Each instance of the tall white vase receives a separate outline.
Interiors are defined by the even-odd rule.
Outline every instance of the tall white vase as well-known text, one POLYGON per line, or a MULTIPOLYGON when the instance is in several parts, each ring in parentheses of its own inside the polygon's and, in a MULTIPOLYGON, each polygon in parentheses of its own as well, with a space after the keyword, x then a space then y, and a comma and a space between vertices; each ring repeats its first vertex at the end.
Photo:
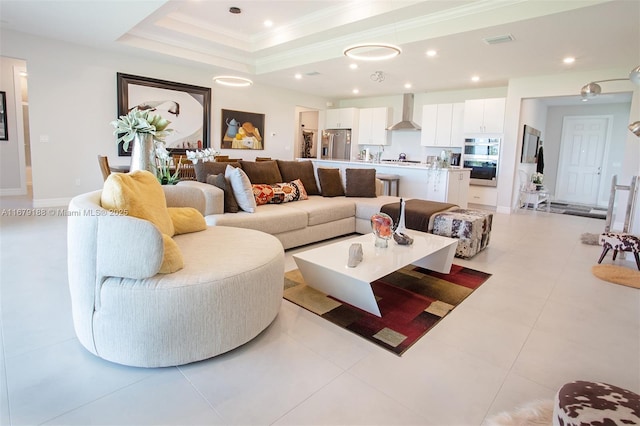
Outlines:
POLYGON ((155 142, 152 134, 145 133, 137 133, 132 142, 132 150, 130 172, 138 170, 146 170, 150 172, 155 176, 157 175, 155 148, 155 142))
POLYGON ((399 218, 397 226, 395 230, 396 233, 406 233, 407 229, 405 223, 405 200, 401 198, 400 203, 400 211, 399 218))

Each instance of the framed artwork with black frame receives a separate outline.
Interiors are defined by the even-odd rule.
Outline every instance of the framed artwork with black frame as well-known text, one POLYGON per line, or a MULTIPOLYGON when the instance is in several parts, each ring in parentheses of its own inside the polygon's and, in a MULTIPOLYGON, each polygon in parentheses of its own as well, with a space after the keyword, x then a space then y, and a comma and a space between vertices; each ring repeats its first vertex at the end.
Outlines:
POLYGON ((228 110, 222 109, 221 134, 221 148, 226 149, 241 149, 264 150, 264 142, 265 114, 240 111, 228 110))
MULTIPOLYGON (((153 114, 158 115, 170 121, 168 128, 173 130, 165 139, 167 149, 173 153, 182 154, 187 150, 210 148, 210 120, 211 88, 173 82, 121 73, 117 73, 118 116, 126 115, 130 110, 136 107, 140 110, 148 110, 153 114)), ((121 142, 118 147, 118 156, 130 156, 132 151, 124 151, 121 142)))
POLYGON ((8 140, 7 112, 6 107, 6 91, 0 91, 0 140, 8 140))

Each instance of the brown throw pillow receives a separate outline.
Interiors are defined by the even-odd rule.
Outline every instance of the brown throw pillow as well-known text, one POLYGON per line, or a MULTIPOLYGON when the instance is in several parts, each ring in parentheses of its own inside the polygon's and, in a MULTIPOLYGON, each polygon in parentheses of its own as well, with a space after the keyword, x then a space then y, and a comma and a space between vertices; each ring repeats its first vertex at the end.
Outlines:
POLYGON ((339 169, 325 168, 317 168, 318 178, 320 183, 321 191, 322 196, 326 197, 345 196, 339 169))
POLYGON ((252 184, 274 184, 283 181, 281 174, 276 161, 273 160, 269 161, 262 161, 258 162, 244 161, 240 162, 242 169, 246 174, 252 184))
POLYGON ((234 167, 240 167, 240 163, 236 162, 206 162, 198 161, 194 165, 196 180, 200 182, 206 183, 208 175, 213 175, 222 174, 224 175, 227 165, 230 165, 234 167))
POLYGON ((307 160, 305 161, 293 161, 277 160, 277 163, 284 182, 290 182, 299 179, 302 181, 308 195, 320 195, 321 193, 317 185, 312 162, 307 160))
POLYGON ((224 213, 236 213, 240 210, 234 195, 230 183, 223 173, 212 175, 207 176, 206 183, 211 184, 223 190, 224 192, 224 213))
POLYGON ((376 183, 375 178, 376 174, 376 170, 372 168, 370 169, 354 169, 348 168, 345 170, 346 178, 346 188, 345 195, 348 197, 376 197, 376 183))

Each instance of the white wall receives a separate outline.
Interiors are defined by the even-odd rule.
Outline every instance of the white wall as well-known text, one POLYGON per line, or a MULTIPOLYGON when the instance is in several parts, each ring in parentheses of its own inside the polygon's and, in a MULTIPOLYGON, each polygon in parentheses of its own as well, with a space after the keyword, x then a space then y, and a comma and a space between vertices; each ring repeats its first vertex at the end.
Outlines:
MULTIPOLYGON (((324 109, 327 99, 269 87, 256 85, 243 89, 214 86, 212 80, 213 70, 148 60, 141 55, 123 55, 4 30, 0 35, 0 56, 25 59, 29 72, 30 125, 32 143, 33 191, 35 206, 66 205, 74 195, 101 188, 102 179, 97 162, 97 154, 106 154, 112 164, 128 164, 129 157, 118 157, 113 128, 109 123, 117 117, 116 76, 118 72, 212 88, 211 129, 211 141, 214 148, 220 151, 221 108, 265 114, 264 150, 258 151, 225 150, 224 154, 250 160, 258 156, 288 159, 295 158, 294 145, 297 119, 296 106, 302 105, 308 108, 324 109)), ((17 164, 8 156, 7 173, 15 173, 17 164)))

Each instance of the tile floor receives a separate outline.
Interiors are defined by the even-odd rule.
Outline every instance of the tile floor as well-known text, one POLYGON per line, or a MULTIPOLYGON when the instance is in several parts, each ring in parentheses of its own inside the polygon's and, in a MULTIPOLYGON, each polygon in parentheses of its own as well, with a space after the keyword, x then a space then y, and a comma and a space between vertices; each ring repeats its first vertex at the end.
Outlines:
MULTIPOLYGON (((612 383, 640 393, 640 291, 600 281, 589 272, 598 257, 600 247, 581 245, 579 237, 582 232, 601 232, 605 223, 601 220, 529 211, 509 215, 495 214, 490 247, 470 261, 455 261, 490 273, 494 276, 400 358, 285 301, 275 322, 255 340, 236 350, 210 360, 174 368, 154 369, 131 368, 103 361, 83 349, 74 336, 66 278, 66 219, 62 217, 0 217, 1 270, 0 275, 0 425, 56 424, 61 425, 141 425, 164 424, 189 425, 345 425, 349 424, 460 425, 481 425, 486 417, 536 399, 550 399, 563 383, 576 379, 597 380, 612 383)), ((20 204, 13 199, 1 199, 0 209, 20 204)), ((285 268, 296 267, 289 251, 285 268)))

